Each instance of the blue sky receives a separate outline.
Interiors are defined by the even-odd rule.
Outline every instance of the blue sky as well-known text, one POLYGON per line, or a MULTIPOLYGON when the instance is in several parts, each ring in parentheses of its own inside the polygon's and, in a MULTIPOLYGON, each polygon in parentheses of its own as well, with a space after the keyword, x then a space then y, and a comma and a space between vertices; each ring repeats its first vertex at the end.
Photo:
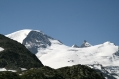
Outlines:
POLYGON ((16 31, 18 30, 27 29, 41 30, 42 31, 46 34, 52 37, 61 41, 65 44, 69 46, 72 46, 73 44, 82 45, 80 44, 84 41, 82 40, 86 40, 93 45, 99 44, 103 43, 107 41, 110 41, 116 44, 117 45, 119 45, 119 0, 0 0, 0 33, 5 35, 16 31))

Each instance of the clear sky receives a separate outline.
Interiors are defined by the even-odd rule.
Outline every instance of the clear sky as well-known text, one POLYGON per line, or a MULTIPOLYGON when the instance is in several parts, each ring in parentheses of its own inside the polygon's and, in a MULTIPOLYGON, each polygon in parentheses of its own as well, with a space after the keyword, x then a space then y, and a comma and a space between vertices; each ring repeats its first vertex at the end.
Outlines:
POLYGON ((117 45, 119 45, 119 0, 0 0, 0 33, 5 35, 19 30, 25 29, 29 29, 40 30, 44 32, 46 34, 52 37, 61 41, 65 44, 69 46, 72 46, 73 44, 82 45, 80 44, 84 41, 82 40, 86 40, 93 45, 104 43, 104 42, 109 41, 114 43, 117 45))

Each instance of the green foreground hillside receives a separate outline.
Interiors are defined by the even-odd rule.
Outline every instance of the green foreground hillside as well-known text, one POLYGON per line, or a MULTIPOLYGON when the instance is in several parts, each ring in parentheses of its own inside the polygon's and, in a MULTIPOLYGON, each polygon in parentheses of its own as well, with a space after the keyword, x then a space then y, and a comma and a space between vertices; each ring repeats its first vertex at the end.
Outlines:
POLYGON ((28 70, 24 71, 20 72, 22 73, 14 72, 7 72, 9 71, 4 72, 0 72, 0 79, 105 79, 102 75, 101 73, 97 72, 94 70, 86 66, 82 65, 76 65, 69 67, 65 67, 58 69, 56 69, 56 70, 46 66, 38 68, 32 68, 28 70))
POLYGON ((43 65, 40 61, 35 55, 36 54, 33 54, 23 45, 19 43, 18 42, 6 37, 5 36, 0 34, 0 47, 4 48, 4 50, 2 51, 0 51, 0 68, 12 69, 25 68, 27 69, 32 68, 42 67, 43 65))

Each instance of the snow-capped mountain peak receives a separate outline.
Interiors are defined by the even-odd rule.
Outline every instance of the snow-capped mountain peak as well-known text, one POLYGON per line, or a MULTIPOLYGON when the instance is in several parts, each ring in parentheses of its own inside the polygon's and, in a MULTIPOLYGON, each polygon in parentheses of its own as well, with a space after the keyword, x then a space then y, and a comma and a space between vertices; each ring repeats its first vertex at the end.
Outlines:
POLYGON ((21 43, 23 42, 23 41, 27 36, 31 30, 32 29, 23 29, 25 30, 20 30, 10 34, 6 35, 8 37, 21 43))
POLYGON ((51 37, 46 35, 43 33, 39 31, 31 31, 23 41, 22 44, 26 46, 26 48, 28 48, 32 53, 36 54, 38 51, 38 49, 43 49, 51 45, 51 43, 49 39, 54 39, 52 38, 51 37))
MULTIPOLYGON (((26 46, 26 48, 30 50, 32 53, 36 54, 37 53, 39 49, 43 49, 46 48, 52 44, 54 43, 50 41, 52 40, 50 39, 55 40, 53 38, 45 34, 41 31, 37 30, 25 29, 23 30, 17 31, 13 33, 6 35, 8 37, 12 39, 17 41, 26 46)), ((61 42, 57 40, 57 43, 61 43, 61 42)))
POLYGON ((45 34, 40 31, 30 30, 21 30, 16 32, 15 32, 11 34, 5 36, 7 36, 19 42, 20 40, 21 42, 21 43, 25 45, 27 49, 29 49, 32 53, 36 54, 39 59, 46 65, 50 66, 54 68, 58 68, 61 67, 61 66, 57 64, 61 64, 62 66, 65 66, 69 64, 71 65, 78 64, 95 64, 95 62, 100 63, 98 64, 103 64, 104 66, 111 65, 111 64, 116 66, 117 60, 119 60, 119 57, 117 57, 118 53, 116 53, 118 50, 118 46, 116 46, 112 43, 108 42, 105 42, 105 43, 93 46, 85 40, 84 41, 80 48, 75 48, 67 46, 61 43, 60 41, 56 40, 49 36, 45 34), (54 61, 54 60, 58 62, 59 61, 62 59, 62 61, 56 64, 59 66, 48 64, 48 62, 53 63, 54 61), (64 62, 66 63, 63 65, 61 63, 64 62), (94 59, 96 60, 92 60, 92 58, 94 59), (20 38, 21 40, 18 39, 20 38), (49 58, 48 60, 46 59, 49 58))

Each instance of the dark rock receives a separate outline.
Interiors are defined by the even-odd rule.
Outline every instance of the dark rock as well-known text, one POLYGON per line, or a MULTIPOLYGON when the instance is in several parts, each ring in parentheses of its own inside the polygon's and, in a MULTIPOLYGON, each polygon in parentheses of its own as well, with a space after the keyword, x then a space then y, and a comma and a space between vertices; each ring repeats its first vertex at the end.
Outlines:
POLYGON ((87 47, 93 46, 85 40, 84 41, 80 47, 82 48, 87 47))
POLYGON ((0 47, 4 48, 4 51, 1 51, 0 54, 0 66, 1 68, 6 67, 8 69, 16 69, 20 67, 22 68, 26 68, 27 69, 36 67, 39 68, 37 67, 42 67, 43 65, 39 59, 33 54, 23 45, 19 43, 18 42, 6 37, 5 36, 0 34, 0 47))

